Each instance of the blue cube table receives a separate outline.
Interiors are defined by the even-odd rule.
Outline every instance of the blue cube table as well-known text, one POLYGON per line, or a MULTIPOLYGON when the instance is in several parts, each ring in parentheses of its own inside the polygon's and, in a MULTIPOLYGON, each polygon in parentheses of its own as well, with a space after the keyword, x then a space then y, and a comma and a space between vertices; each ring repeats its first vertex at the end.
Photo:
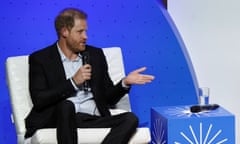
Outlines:
POLYGON ((215 110, 205 112, 195 113, 190 113, 190 105, 184 106, 177 106, 155 107, 151 108, 151 128, 152 144, 235 144, 235 120, 234 115, 229 112, 222 107, 220 107, 215 110))

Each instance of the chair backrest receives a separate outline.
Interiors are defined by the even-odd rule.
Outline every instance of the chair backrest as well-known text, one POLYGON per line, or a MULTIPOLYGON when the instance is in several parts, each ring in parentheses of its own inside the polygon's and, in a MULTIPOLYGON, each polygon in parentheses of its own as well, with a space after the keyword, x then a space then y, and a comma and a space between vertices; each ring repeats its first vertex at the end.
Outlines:
POLYGON ((6 62, 6 73, 7 81, 10 97, 13 115, 12 114, 13 118, 15 124, 16 130, 18 134, 23 133, 25 133, 25 128, 24 119, 30 111, 32 104, 28 88, 28 82, 29 84, 28 78, 28 74, 29 70, 28 65, 28 56, 15 56, 13 57, 9 57, 6 62))
MULTIPOLYGON (((27 115, 30 111, 32 107, 32 103, 29 92, 29 83, 28 76, 29 70, 28 59, 28 55, 24 55, 26 56, 17 56, 9 57, 6 62, 6 68, 7 80, 9 91, 11 103, 13 114, 13 118, 15 125, 17 133, 18 134, 24 134, 25 132, 25 127, 24 120, 27 115)), ((109 48, 103 48, 103 50, 107 60, 109 68, 109 72, 110 76, 114 83, 115 83, 121 79, 125 76, 122 56, 121 49, 118 47, 113 47, 109 48)), ((121 109, 130 110, 130 106, 129 102, 128 95, 125 95, 117 105, 116 107, 121 109)))

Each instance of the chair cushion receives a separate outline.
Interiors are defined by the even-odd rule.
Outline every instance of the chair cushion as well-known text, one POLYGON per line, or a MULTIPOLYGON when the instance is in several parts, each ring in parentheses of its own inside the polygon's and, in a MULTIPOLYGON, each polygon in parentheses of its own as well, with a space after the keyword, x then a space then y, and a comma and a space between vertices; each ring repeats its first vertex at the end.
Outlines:
MULTIPOLYGON (((79 127, 78 132, 78 143, 81 144, 99 144, 109 132, 110 130, 110 128, 96 128, 80 129, 79 127)), ((31 141, 32 144, 39 144, 37 143, 46 144, 56 144, 56 129, 40 129, 42 130, 38 130, 32 138, 31 141)), ((150 133, 148 128, 138 128, 136 133, 135 134, 131 139, 129 143, 130 144, 137 144, 135 143, 142 144, 147 144, 150 140, 150 133)))

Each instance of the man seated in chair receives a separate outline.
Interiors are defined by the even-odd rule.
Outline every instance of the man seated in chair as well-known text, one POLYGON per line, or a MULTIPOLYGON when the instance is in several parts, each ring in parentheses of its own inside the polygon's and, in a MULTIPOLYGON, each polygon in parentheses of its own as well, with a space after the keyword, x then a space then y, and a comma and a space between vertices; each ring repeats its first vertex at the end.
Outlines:
POLYGON ((116 104, 126 93, 128 93, 132 84, 143 84, 151 82, 155 77, 151 75, 139 74, 147 69, 144 67, 135 70, 130 73, 118 83, 114 85, 109 76, 107 63, 102 49, 86 45, 87 37, 87 16, 83 11, 72 8, 62 10, 55 20, 55 26, 58 37, 58 41, 54 44, 36 52, 32 53, 29 57, 29 67, 30 93, 33 104, 33 108, 25 120, 26 130, 25 138, 31 137, 38 129, 47 128, 56 128, 57 140, 59 144, 77 144, 78 140, 77 137, 77 128, 111 128, 110 132, 104 139, 102 143, 107 144, 127 144, 129 140, 134 133, 138 125, 138 118, 132 112, 128 112, 113 116, 109 113, 109 106, 116 104), (87 52, 90 58, 89 64, 82 63, 85 51, 87 52))

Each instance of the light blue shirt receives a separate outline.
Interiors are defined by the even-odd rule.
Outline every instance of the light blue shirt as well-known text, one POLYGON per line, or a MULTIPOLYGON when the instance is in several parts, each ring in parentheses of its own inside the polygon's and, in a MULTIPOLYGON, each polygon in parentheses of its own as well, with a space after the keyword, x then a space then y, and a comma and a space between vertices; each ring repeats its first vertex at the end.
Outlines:
POLYGON ((58 50, 60 54, 62 62, 64 67, 66 78, 71 80, 72 83, 74 87, 77 92, 71 97, 67 98, 67 100, 69 100, 73 102, 75 107, 76 113, 79 112, 85 113, 93 115, 100 115, 100 114, 96 106, 96 104, 94 100, 93 99, 93 95, 91 91, 90 92, 86 92, 78 88, 71 79, 78 70, 82 65, 82 55, 81 57, 80 53, 76 59, 72 61, 67 58, 61 50, 58 44, 57 43, 58 50))

